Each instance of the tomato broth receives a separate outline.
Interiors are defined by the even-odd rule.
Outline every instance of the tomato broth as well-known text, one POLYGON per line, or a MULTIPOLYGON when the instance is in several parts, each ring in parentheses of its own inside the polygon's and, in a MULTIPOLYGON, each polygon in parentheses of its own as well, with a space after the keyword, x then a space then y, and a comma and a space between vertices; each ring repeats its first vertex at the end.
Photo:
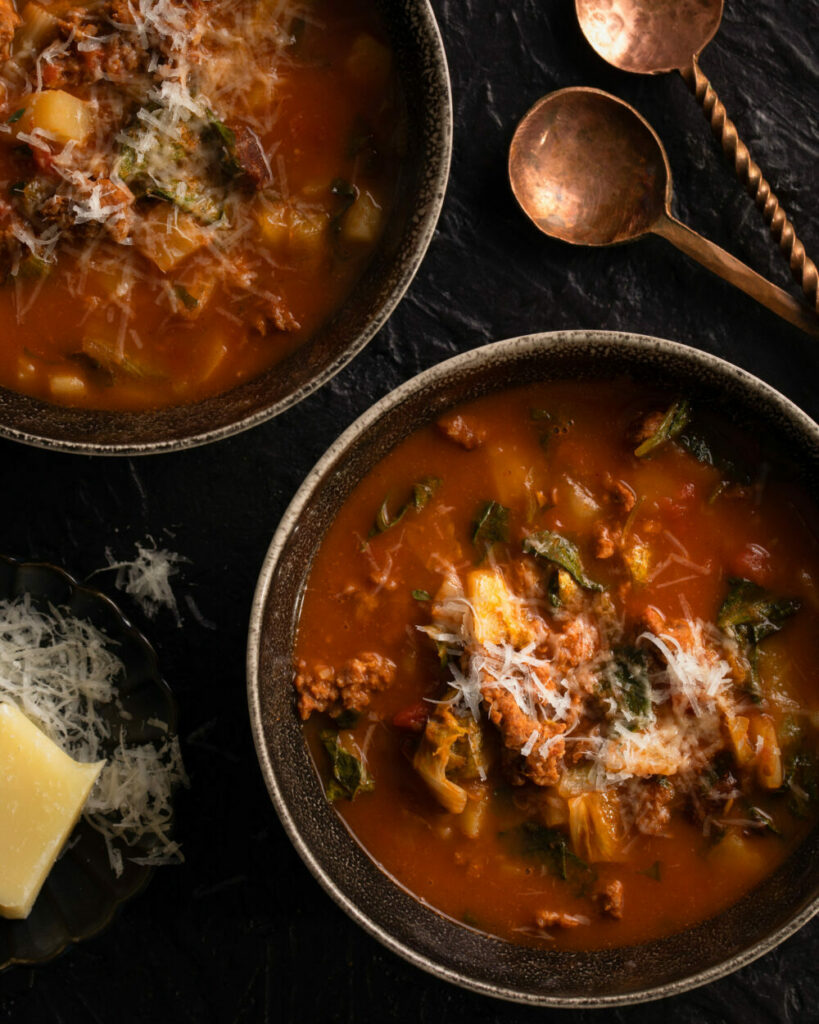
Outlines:
POLYGON ((310 571, 298 630, 296 688, 307 737, 327 793, 353 834, 374 860, 416 897, 458 921, 515 942, 583 949, 641 942, 681 930, 728 907, 783 862, 815 820, 819 637, 817 511, 795 484, 779 479, 758 439, 665 394, 618 382, 537 385, 480 399, 413 433, 372 469, 344 504, 323 541, 310 571))
POLYGON ((0 128, 0 378, 3 386, 60 404, 109 409, 143 409, 195 401, 256 376, 296 350, 339 308, 371 258, 391 211, 405 139, 403 104, 386 32, 371 0, 287 2, 268 0, 157 0, 135 5, 122 0, 29 2, 0 4, 0 128))

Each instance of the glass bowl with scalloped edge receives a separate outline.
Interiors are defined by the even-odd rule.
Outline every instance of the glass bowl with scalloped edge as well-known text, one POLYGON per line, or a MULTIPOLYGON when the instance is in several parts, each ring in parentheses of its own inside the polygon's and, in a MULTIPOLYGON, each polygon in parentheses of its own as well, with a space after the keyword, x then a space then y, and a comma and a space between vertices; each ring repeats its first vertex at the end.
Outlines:
MULTIPOLYGON (((140 846, 128 847, 114 841, 123 854, 123 873, 117 878, 111 866, 102 835, 81 819, 47 878, 30 914, 25 920, 0 920, 0 970, 14 964, 38 964, 53 958, 69 946, 96 935, 111 922, 119 906, 146 887, 154 868, 128 858, 140 854, 140 846)), ((146 639, 105 595, 76 581, 68 572, 50 564, 20 562, 0 556, 0 600, 10 600, 28 594, 34 606, 46 611, 50 605, 64 610, 77 619, 88 621, 109 639, 125 670, 115 682, 118 706, 105 709, 112 723, 128 744, 161 743, 176 733, 177 711, 173 695, 160 675, 156 654, 146 639), (165 723, 167 732, 157 724, 165 723)))

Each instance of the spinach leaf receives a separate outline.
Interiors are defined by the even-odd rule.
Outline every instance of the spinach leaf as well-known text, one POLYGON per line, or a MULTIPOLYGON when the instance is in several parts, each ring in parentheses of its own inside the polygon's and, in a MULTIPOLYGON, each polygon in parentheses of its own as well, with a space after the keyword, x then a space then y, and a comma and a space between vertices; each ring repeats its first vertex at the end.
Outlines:
POLYGON ((341 798, 352 800, 361 792, 371 792, 374 788, 374 780, 360 759, 343 748, 340 743, 338 733, 331 730, 322 730, 320 737, 331 761, 333 777, 326 786, 327 799, 332 802, 341 798))
POLYGON ((666 412, 661 422, 653 434, 639 445, 635 450, 634 454, 639 458, 644 458, 652 454, 666 443, 679 435, 688 422, 690 415, 689 401, 683 398, 675 400, 666 412))
POLYGON ((384 533, 399 523, 410 509, 420 512, 430 502, 442 483, 442 479, 429 476, 423 478, 413 485, 411 496, 396 512, 394 516, 390 515, 389 509, 390 495, 386 496, 376 514, 375 520, 369 532, 369 537, 384 533))
POLYGON ((412 501, 416 511, 421 511, 432 499, 440 486, 442 482, 440 478, 430 477, 425 477, 413 485, 413 494, 412 501))
POLYGON ((801 603, 797 599, 777 598, 747 579, 731 579, 731 589, 718 611, 717 625, 740 643, 755 646, 767 637, 780 630, 784 622, 799 610, 801 603))
POLYGON ((576 545, 559 535, 548 530, 543 530, 528 537, 523 541, 523 551, 545 559, 565 570, 576 582, 587 590, 598 591, 604 591, 603 586, 590 578, 585 572, 579 550, 576 545))
POLYGON ((517 853, 523 856, 536 858, 543 863, 552 875, 562 880, 578 885, 579 889, 578 895, 584 895, 587 888, 597 877, 596 872, 571 850, 570 840, 567 834, 558 829, 527 821, 513 830, 511 837, 517 853))
POLYGON ((423 602, 428 602, 432 600, 431 594, 425 590, 419 589, 412 589, 412 596, 416 601, 423 602))
POLYGON ((643 652, 635 648, 623 648, 614 652, 614 656, 604 670, 603 684, 612 694, 631 729, 642 729, 653 720, 651 697, 651 689, 646 658, 643 652))
POLYGON ((476 518, 473 522, 472 542, 484 556, 495 543, 506 543, 509 539, 508 519, 509 509, 493 500, 483 503, 479 509, 476 518))

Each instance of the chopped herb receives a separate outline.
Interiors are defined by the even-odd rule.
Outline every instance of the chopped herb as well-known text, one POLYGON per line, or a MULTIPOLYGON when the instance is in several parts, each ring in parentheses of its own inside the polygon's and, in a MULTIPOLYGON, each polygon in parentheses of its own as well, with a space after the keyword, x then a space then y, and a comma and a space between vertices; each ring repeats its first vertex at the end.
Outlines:
POLYGON ((199 301, 182 285, 177 285, 173 287, 175 293, 186 309, 191 310, 196 309, 199 305, 199 301))
POLYGON ((648 868, 638 873, 652 879, 657 882, 661 882, 661 863, 658 859, 648 868))
POLYGON ((414 589, 412 592, 412 596, 416 601, 423 602, 428 602, 432 600, 432 596, 426 590, 418 589, 414 589))
POLYGON ((485 502, 480 506, 476 518, 473 522, 472 542, 484 556, 495 543, 506 543, 509 539, 509 532, 508 523, 509 509, 493 500, 485 502))
POLYGON ((440 664, 442 668, 446 668, 449 662, 450 655, 446 644, 441 641, 436 641, 436 647, 440 664))
POLYGON ((576 582, 587 590, 602 591, 603 586, 591 579, 584 570, 580 553, 576 545, 559 535, 548 530, 543 530, 528 537, 523 541, 523 549, 525 553, 530 553, 547 560, 565 570, 576 582))
POLYGON ((360 793, 373 791, 374 781, 360 758, 344 749, 340 743, 338 733, 331 730, 322 730, 320 737, 331 760, 333 777, 326 786, 327 799, 332 802, 341 798, 352 800, 360 793))
POLYGON ((644 458, 652 454, 658 449, 679 435, 688 422, 690 414, 689 403, 687 399, 677 399, 670 406, 654 433, 636 448, 634 454, 639 458, 644 458))
POLYGON ((26 108, 24 107, 17 110, 7 119, 6 123, 10 125, 14 124, 20 120, 24 114, 26 108))

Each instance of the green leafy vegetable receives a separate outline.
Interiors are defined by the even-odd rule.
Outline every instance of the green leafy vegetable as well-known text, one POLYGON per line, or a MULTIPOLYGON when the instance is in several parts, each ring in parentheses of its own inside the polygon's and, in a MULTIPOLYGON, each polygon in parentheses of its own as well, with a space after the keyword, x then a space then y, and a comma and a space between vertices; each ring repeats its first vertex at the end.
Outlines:
POLYGON ((416 600, 420 602, 428 602, 432 600, 432 596, 426 590, 418 589, 414 589, 412 592, 412 597, 416 600))
POLYGON ((24 107, 17 110, 7 119, 6 123, 10 125, 14 124, 20 120, 24 114, 26 108, 24 107))
POLYGON ((374 523, 369 532, 370 537, 383 533, 390 529, 399 523, 410 509, 419 512, 430 502, 442 483, 441 478, 425 477, 413 485, 410 498, 391 516, 389 511, 390 495, 386 496, 376 515, 374 523))
POLYGON ((661 881, 661 863, 658 859, 648 868, 638 873, 659 882, 661 881))
POLYGON ((689 421, 690 411, 688 399, 677 399, 670 406, 654 433, 636 448, 634 454, 639 458, 644 458, 652 454, 658 449, 679 435, 689 421))
POLYGON ((509 539, 508 518, 510 509, 493 500, 482 503, 473 524, 472 542, 484 556, 495 543, 507 543, 509 539))
POLYGON ((421 511, 431 501, 441 484, 441 479, 433 477, 425 477, 413 485, 413 494, 412 501, 416 511, 421 511))
POLYGON ((196 309, 199 305, 199 301, 182 285, 177 285, 173 287, 175 293, 186 309, 191 310, 196 309))
POLYGON ((603 586, 591 579, 585 572, 579 550, 577 546, 565 538, 548 530, 543 530, 527 537, 523 543, 523 549, 525 553, 530 553, 547 560, 563 569, 581 586, 588 590, 597 591, 603 591, 603 586))
POLYGON ((236 136, 234 131, 216 117, 212 111, 207 110, 208 128, 204 133, 215 141, 220 151, 220 160, 222 168, 228 177, 236 177, 245 172, 238 158, 236 146, 236 136))
POLYGON ((320 734, 321 740, 331 760, 333 776, 326 787, 327 798, 332 802, 341 798, 352 800, 360 793, 373 791, 375 782, 360 758, 346 750, 340 744, 338 733, 331 730, 323 730, 320 734))
POLYGON ((350 709, 343 709, 335 719, 336 726, 340 730, 348 730, 355 727, 361 717, 361 713, 350 709))
POLYGON ((408 510, 409 504, 402 505, 393 518, 389 512, 389 496, 387 496, 382 503, 377 512, 373 526, 370 532, 370 536, 383 533, 395 526, 401 521, 408 510))
POLYGON ((755 645, 782 628, 783 623, 799 610, 801 602, 797 599, 777 598, 747 579, 732 579, 730 591, 720 608, 717 619, 717 625, 740 643, 755 645))
POLYGON ((647 662, 643 652, 635 648, 624 648, 616 652, 613 659, 606 667, 604 674, 604 686, 611 692, 631 729, 642 729, 653 719, 651 697, 651 687, 649 679, 647 662))
POLYGON ((591 872, 589 866, 571 850, 569 837, 561 830, 542 825, 528 820, 513 831, 514 838, 520 853, 525 856, 534 856, 543 861, 551 874, 562 880, 569 880, 591 872))

